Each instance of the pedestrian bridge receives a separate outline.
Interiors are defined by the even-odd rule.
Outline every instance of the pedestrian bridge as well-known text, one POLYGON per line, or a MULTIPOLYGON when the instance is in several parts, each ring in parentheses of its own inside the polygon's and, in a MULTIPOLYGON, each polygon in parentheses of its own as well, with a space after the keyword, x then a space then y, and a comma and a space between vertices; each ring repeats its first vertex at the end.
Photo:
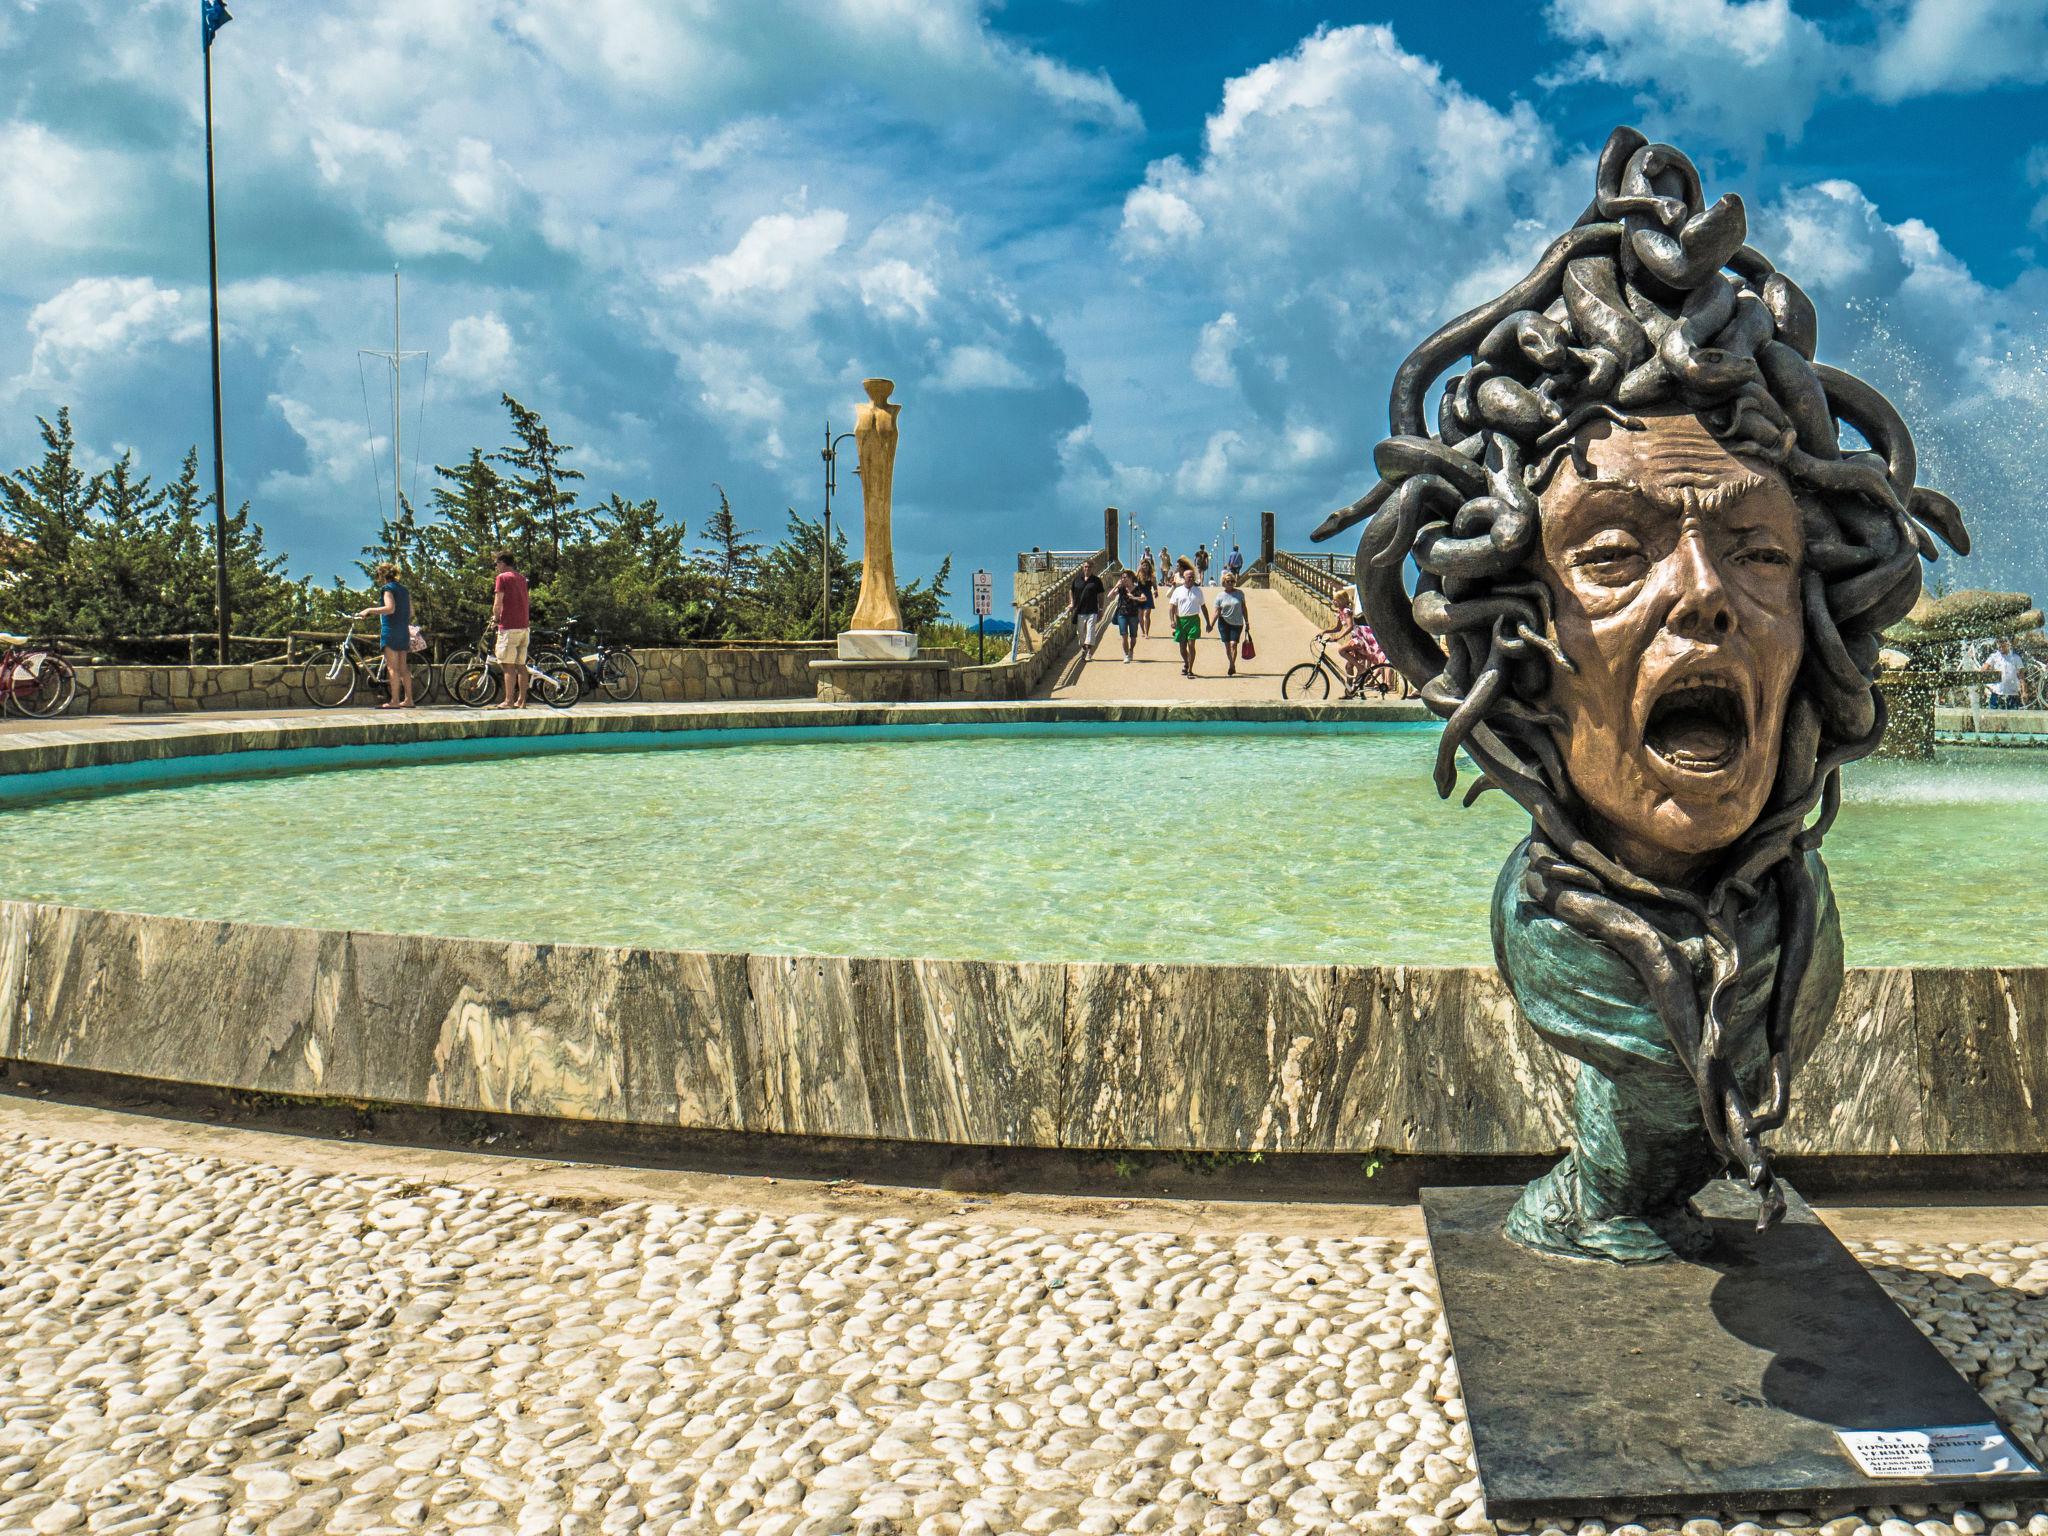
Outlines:
MULTIPOLYGON (((1196 700, 1245 701, 1278 698, 1281 677, 1289 667, 1312 657, 1311 638, 1318 627, 1283 593, 1271 589, 1247 588, 1248 626, 1257 653, 1254 659, 1240 661, 1237 676, 1228 676, 1224 645, 1213 631, 1205 631, 1197 646, 1196 677, 1182 677, 1180 652, 1171 639, 1172 621, 1163 599, 1152 617, 1152 633, 1139 638, 1133 662, 1124 662, 1119 632, 1107 624, 1091 658, 1083 657, 1077 647, 1042 680, 1035 697, 1084 700, 1196 700)), ((1212 612, 1217 589, 1213 581, 1203 590, 1212 612)))
MULTIPOLYGON (((1124 660, 1120 637, 1108 621, 1091 656, 1081 655, 1069 619, 1068 583, 1083 560, 1092 560, 1111 586, 1121 568, 1118 515, 1113 507, 1106 512, 1104 545, 1095 551, 1032 550, 1018 557, 1017 601, 1020 651, 1051 650, 1057 658, 1032 689, 1032 697, 1059 700, 1205 701, 1246 702, 1278 698, 1286 670, 1313 656, 1312 638, 1333 618, 1332 598, 1351 584, 1352 556, 1323 553, 1300 554, 1273 549, 1271 513, 1265 515, 1259 546, 1243 577, 1255 654, 1231 676, 1222 640, 1206 628, 1198 644, 1194 678, 1184 677, 1163 590, 1148 633, 1140 636, 1131 661, 1124 660)), ((1203 592, 1213 614, 1220 570, 1212 565, 1203 592)))

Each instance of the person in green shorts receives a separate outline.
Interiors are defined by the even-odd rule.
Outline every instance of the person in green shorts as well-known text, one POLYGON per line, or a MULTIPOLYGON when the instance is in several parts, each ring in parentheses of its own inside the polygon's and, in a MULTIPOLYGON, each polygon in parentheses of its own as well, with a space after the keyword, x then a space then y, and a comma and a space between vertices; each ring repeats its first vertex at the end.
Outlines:
POLYGON ((1168 600, 1173 619, 1173 638, 1180 651, 1183 663, 1183 677, 1193 677, 1196 645, 1208 621, 1208 610, 1196 570, 1191 563, 1181 560, 1175 575, 1175 584, 1168 600))

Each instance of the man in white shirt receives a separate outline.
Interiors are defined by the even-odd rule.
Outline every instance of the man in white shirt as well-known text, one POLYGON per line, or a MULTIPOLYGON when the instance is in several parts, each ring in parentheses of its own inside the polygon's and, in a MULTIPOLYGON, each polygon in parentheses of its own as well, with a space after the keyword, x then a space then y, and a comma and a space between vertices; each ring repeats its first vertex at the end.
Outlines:
POLYGON ((1994 650, 1984 658, 1979 670, 1996 674, 1996 680, 1989 686, 1988 706, 1994 709, 2018 709, 2021 703, 2023 659, 2015 652, 2010 638, 1999 637, 1994 650))
POLYGON ((1210 619, 1195 567, 1184 562, 1179 570, 1177 580, 1169 595, 1169 605, 1173 619, 1173 637, 1180 652, 1183 663, 1182 676, 1195 677, 1194 666, 1197 640, 1210 619))

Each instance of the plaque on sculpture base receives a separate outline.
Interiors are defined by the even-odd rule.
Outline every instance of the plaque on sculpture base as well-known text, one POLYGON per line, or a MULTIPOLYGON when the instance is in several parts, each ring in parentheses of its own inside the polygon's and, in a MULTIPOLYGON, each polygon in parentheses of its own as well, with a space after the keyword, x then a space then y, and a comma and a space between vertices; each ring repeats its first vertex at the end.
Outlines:
POLYGON ((2042 1497, 2048 1482, 2004 1432, 1996 1415, 1789 1187, 1784 1221, 1758 1233, 1755 1196, 1738 1182, 1715 1180, 1695 1200, 1714 1237, 1704 1260, 1630 1266, 1549 1258, 1508 1240, 1501 1227, 1520 1190, 1504 1187, 1423 1190, 1422 1202, 1488 1513, 1497 1520, 1711 1514, 2042 1497))
POLYGON ((840 634, 837 639, 837 655, 843 660, 904 661, 914 659, 918 653, 918 640, 914 633, 891 630, 851 630, 840 634))

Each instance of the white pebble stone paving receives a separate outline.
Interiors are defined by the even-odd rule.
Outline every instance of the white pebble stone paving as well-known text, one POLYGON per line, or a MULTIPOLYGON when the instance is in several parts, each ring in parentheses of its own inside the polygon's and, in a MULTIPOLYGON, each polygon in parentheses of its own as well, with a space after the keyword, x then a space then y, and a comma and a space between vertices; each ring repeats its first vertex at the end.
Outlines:
MULTIPOLYGON (((1118 1536, 1125 1532, 1348 1532, 1409 1536, 1488 1531, 1426 1245, 1393 1239, 1066 1233, 957 1221, 790 1215, 636 1202, 596 1210, 497 1193, 0 1132, 0 1532, 181 1533, 185 1536, 729 1532, 749 1536, 1118 1536)), ((1874 1243, 1858 1254, 2038 1452, 2048 1398, 2048 1245, 1874 1243)), ((2048 1536, 2048 1512, 1986 1502, 1972 1508, 1763 1511, 1683 1524, 1684 1536, 1744 1536, 1817 1527, 1823 1536, 2048 1536)), ((1585 1523, 1580 1536, 1637 1536, 1675 1525, 1585 1523)))

